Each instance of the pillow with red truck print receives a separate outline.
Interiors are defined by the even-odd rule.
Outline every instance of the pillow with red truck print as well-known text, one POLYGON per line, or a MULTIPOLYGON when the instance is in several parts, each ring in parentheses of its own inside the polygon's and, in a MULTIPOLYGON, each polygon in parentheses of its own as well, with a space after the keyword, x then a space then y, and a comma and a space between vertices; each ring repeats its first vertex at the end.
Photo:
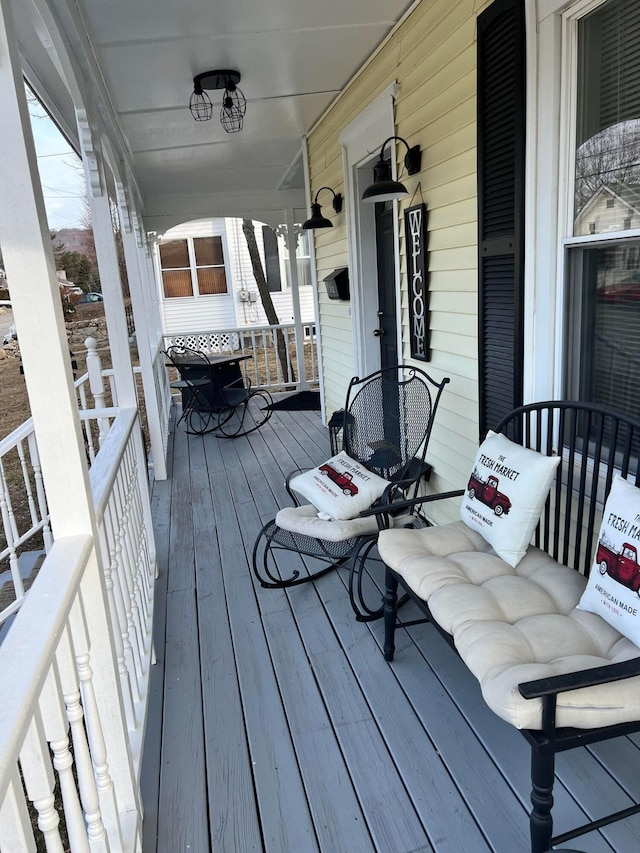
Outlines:
POLYGON ((621 477, 616 475, 606 502, 594 558, 587 585, 578 605, 579 609, 596 613, 636 645, 640 647, 640 567, 638 563, 638 552, 640 548, 640 489, 621 477))
POLYGON ((514 568, 525 554, 542 511, 560 458, 556 456, 547 456, 514 443, 503 435, 490 431, 478 450, 460 509, 461 518, 469 528, 478 531, 498 555, 514 568))
POLYGON ((294 477, 290 481, 290 487, 307 500, 329 519, 346 520, 355 518, 361 511, 368 508, 381 496, 388 485, 388 481, 372 472, 342 451, 319 466, 294 477))

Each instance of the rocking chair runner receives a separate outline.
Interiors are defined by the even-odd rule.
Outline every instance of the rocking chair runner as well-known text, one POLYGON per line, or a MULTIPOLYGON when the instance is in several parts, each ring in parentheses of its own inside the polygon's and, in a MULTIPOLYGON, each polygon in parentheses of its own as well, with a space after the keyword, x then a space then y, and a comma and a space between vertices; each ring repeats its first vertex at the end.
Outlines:
POLYGON ((283 509, 260 531, 253 549, 253 570, 261 585, 266 588, 284 588, 315 580, 338 566, 350 562, 349 594, 358 621, 368 621, 382 616, 382 607, 370 607, 364 599, 363 586, 364 567, 376 543, 379 530, 396 525, 411 525, 418 520, 415 516, 400 515, 394 509, 394 502, 416 496, 420 481, 426 469, 425 457, 434 417, 443 388, 450 380, 446 377, 439 383, 418 367, 399 366, 380 370, 362 379, 354 376, 349 385, 345 403, 342 436, 344 451, 352 458, 389 482, 381 498, 373 504, 374 513, 365 518, 360 516, 346 521, 331 521, 318 517, 318 509, 309 505, 301 505, 291 486, 291 478, 300 472, 300 468, 289 475, 285 484, 295 506, 283 509), (287 570, 287 552, 319 561, 323 567, 304 575, 298 568, 287 570))
POLYGON ((183 391, 183 411, 179 422, 185 419, 188 434, 203 435, 211 432, 219 438, 233 438, 246 435, 262 426, 271 416, 272 397, 265 389, 252 389, 251 384, 240 377, 235 381, 225 385, 214 363, 201 351, 182 346, 171 346, 165 354, 181 378, 170 386, 183 391), (249 411, 250 401, 259 401, 264 404, 254 418, 249 411))

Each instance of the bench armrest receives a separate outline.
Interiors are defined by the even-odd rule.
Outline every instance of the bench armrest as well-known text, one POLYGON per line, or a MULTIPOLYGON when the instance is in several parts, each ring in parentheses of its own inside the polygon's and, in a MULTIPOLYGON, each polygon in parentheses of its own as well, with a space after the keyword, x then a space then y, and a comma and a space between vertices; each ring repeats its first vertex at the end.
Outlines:
POLYGON ((526 699, 540 698, 547 695, 557 694, 562 692, 614 682, 640 675, 640 656, 626 661, 540 679, 519 684, 518 688, 522 696, 526 699))

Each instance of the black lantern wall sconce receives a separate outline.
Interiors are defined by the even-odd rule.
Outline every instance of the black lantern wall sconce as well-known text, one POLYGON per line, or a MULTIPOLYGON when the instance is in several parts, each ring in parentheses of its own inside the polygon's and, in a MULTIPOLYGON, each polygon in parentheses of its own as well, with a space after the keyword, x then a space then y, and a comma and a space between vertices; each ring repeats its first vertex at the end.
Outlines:
POLYGON ((311 218, 304 222, 302 228, 305 230, 312 230, 333 227, 333 223, 327 218, 323 216, 321 210, 322 206, 318 202, 318 196, 322 190, 328 190, 333 194, 332 205, 335 213, 338 214, 342 211, 343 201, 343 197, 341 193, 336 193, 329 187, 322 187, 316 192, 314 201, 311 205, 311 218))
POLYGON ((193 79, 194 89, 189 102, 189 108, 193 117, 197 121, 207 121, 211 119, 213 114, 213 104, 205 90, 224 90, 220 112, 220 122, 225 131, 229 133, 242 131, 247 104, 245 96, 238 87, 241 77, 239 71, 225 70, 207 71, 197 75, 193 79))
POLYGON ((381 148, 378 162, 374 166, 374 179, 372 184, 365 189, 362 195, 362 201, 372 203, 404 198, 409 194, 405 186, 401 182, 392 179, 392 163, 391 158, 384 160, 384 151, 389 142, 396 140, 403 143, 407 149, 404 159, 404 164, 408 175, 413 175, 420 171, 421 165, 421 151, 418 145, 412 147, 402 138, 395 135, 386 139, 381 148))

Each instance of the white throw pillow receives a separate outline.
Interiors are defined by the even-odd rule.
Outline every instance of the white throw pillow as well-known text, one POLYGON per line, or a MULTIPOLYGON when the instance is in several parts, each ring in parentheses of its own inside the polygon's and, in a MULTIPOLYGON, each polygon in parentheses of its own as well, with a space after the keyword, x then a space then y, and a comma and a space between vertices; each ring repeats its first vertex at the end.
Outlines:
POLYGON ((346 520, 354 518, 362 511, 370 507, 383 493, 389 482, 372 472, 343 452, 341 452, 318 467, 293 477, 290 482, 291 488, 301 495, 329 518, 339 520, 346 520))
POLYGON ((501 558, 514 568, 525 554, 539 519, 560 459, 557 455, 550 457, 514 443, 503 435, 489 431, 478 451, 460 510, 461 518, 468 527, 479 532, 501 558))
POLYGON ((615 477, 605 506, 594 559, 587 586, 577 606, 581 609, 596 613, 636 645, 640 647, 640 567, 638 563, 638 553, 640 549, 640 489, 619 476, 615 477))

